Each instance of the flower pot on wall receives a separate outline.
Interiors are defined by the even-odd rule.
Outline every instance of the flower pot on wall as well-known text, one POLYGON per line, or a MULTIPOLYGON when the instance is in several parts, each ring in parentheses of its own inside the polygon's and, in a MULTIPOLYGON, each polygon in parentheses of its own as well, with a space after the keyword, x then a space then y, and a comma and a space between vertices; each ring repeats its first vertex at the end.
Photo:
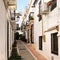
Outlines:
POLYGON ((49 1, 47 4, 47 6, 50 6, 52 3, 52 1, 49 1))
POLYGON ((41 17, 41 14, 39 14, 36 16, 41 17))
POLYGON ((29 20, 34 20, 33 16, 29 16, 29 20))

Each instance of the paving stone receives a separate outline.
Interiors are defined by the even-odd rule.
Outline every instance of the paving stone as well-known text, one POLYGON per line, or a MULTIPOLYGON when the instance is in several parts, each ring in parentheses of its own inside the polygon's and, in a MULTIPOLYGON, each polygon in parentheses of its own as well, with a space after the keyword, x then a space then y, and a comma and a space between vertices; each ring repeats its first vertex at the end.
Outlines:
POLYGON ((19 54, 22 58, 22 60, 35 60, 35 59, 27 49, 21 41, 17 41, 19 52, 19 54))

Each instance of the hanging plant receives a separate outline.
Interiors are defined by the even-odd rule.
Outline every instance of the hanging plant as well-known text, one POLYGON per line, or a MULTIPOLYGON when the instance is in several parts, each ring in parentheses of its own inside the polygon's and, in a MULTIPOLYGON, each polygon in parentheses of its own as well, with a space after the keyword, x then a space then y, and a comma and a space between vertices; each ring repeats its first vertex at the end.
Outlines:
POLYGON ((41 17, 41 14, 39 14, 36 16, 41 17))
POLYGON ((52 1, 49 1, 47 4, 47 6, 50 6, 52 3, 52 1))
POLYGON ((33 16, 31 16, 30 15, 29 20, 34 20, 33 16))

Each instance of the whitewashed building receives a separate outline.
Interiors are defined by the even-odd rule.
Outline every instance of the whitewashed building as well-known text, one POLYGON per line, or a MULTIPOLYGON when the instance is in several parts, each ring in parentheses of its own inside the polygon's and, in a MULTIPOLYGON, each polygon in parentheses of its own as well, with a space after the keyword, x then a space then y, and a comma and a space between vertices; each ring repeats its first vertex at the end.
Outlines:
POLYGON ((14 16, 15 12, 16 4, 16 0, 0 0, 0 60, 8 60, 9 56, 10 58, 12 47, 12 45, 14 41, 14 37, 15 27, 15 14, 14 16))
POLYGON ((59 14, 60 9, 59 11, 60 6, 59 8, 60 2, 59 0, 51 0, 46 2, 46 0, 42 1, 44 0, 40 0, 36 2, 35 4, 35 8, 34 12, 35 10, 34 17, 35 15, 34 24, 34 39, 35 47, 38 52, 43 55, 49 60, 60 60, 60 23, 59 18, 60 20, 59 16, 60 18, 60 12, 59 14))
MULTIPOLYGON (((47 60, 60 60, 60 0, 34 0, 32 3, 31 7, 30 5, 29 15, 30 13, 30 12, 34 12, 34 45, 37 52, 38 52, 47 58, 47 60), (34 9, 31 9, 32 6, 34 6, 34 9)), ((28 14, 25 20, 27 20, 29 16, 28 14)), ((28 36, 26 32, 26 37, 28 40, 28 36)), ((24 31, 27 32, 27 30, 24 31)))

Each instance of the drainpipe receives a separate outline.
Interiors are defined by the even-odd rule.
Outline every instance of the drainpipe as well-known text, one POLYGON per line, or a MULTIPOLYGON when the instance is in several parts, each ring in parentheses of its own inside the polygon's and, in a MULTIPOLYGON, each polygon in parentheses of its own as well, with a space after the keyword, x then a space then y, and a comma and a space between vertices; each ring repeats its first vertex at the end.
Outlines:
POLYGON ((45 43, 45 37, 44 32, 44 28, 43 17, 42 20, 42 38, 45 43))
POLYGON ((44 41, 43 34, 44 36, 43 29, 43 16, 42 19, 42 38, 44 41))
MULTIPOLYGON (((42 18, 42 38, 45 43, 45 39, 44 30, 44 25, 43 21, 44 15, 42 18)), ((43 5, 44 1, 44 0, 42 2, 43 5)))

